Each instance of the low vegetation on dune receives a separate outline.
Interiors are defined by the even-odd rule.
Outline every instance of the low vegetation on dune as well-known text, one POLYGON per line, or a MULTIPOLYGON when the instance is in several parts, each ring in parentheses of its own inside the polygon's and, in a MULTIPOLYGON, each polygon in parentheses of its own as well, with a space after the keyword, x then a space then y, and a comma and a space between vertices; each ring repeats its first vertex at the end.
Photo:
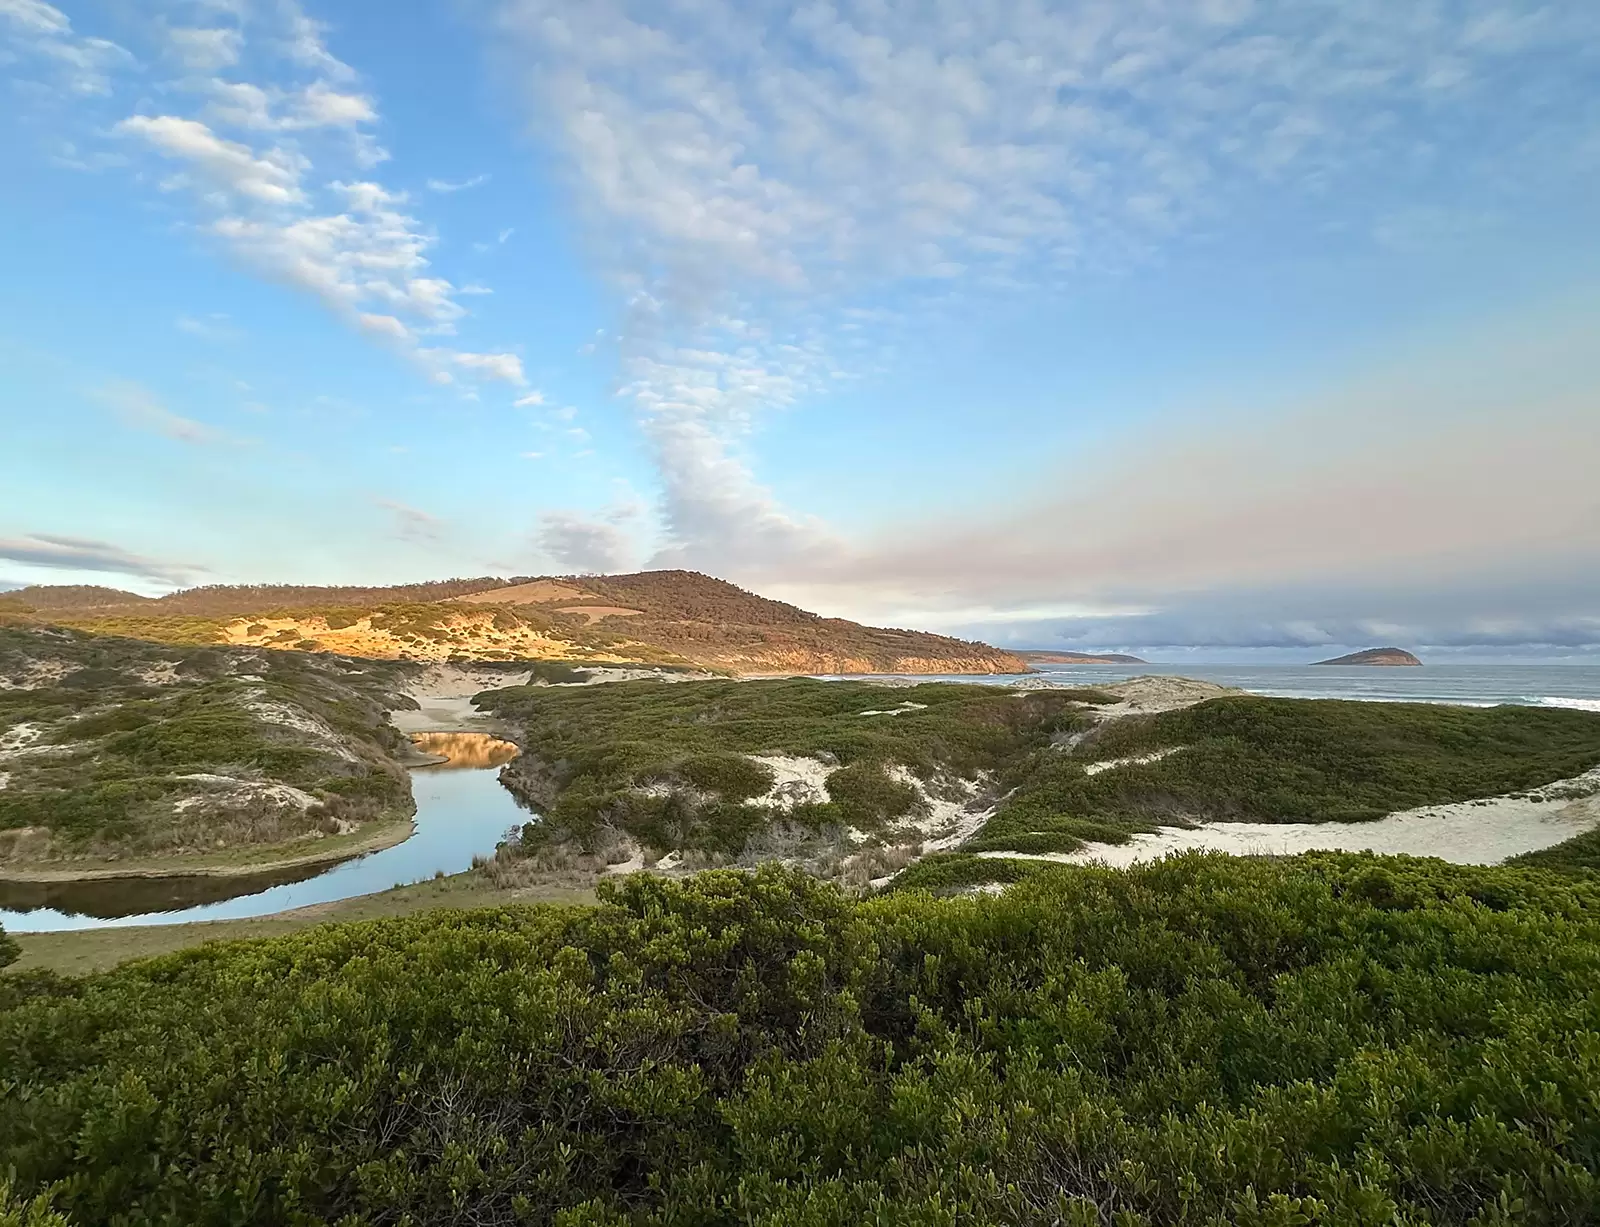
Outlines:
POLYGON ((1223 697, 1179 710, 1107 722, 1069 756, 1045 749, 1021 764, 1006 778, 1016 789, 970 845, 968 851, 1071 852, 1087 841, 1116 843, 1162 824, 1223 820, 1267 822, 1360 822, 1403 810, 1516 792, 1576 776, 1600 764, 1600 718, 1590 713, 1526 707, 1467 708, 1446 705, 1223 697))
POLYGON ((870 834, 914 813, 928 791, 961 794, 1027 752, 1090 726, 1089 704, 1111 700, 1095 692, 1051 690, 1025 692, 951 683, 889 689, 866 683, 792 679, 754 682, 624 683, 572 690, 528 685, 477 695, 476 705, 519 729, 526 752, 505 774, 506 783, 543 817, 527 825, 515 851, 525 856, 572 847, 589 853, 626 838, 661 854, 680 849, 736 856, 777 828, 816 832, 850 827, 870 834), (792 770, 814 774, 815 788, 797 777, 786 791, 772 766, 761 757, 793 759, 792 770))
POLYGON ((151 599, 103 588, 69 586, 24 588, 7 601, 53 624, 180 644, 233 643, 394 659, 443 660, 547 659, 703 667, 725 673, 1005 673, 1026 671, 1023 660, 989 646, 922 632, 866 627, 846 620, 825 618, 696 572, 663 571, 614 576, 459 580, 388 588, 264 586, 209 586, 151 599))
POLYGON ((407 743, 385 720, 407 667, 377 662, 221 648, 178 647, 54 628, 0 626, 0 869, 80 862, 86 858, 128 858, 207 853, 350 833, 372 819, 404 817, 411 809, 409 784, 396 759, 407 743))
POLYGON ((0 1052, 6 1053, 0 1147, 11 1170, 10 1221, 62 1224, 552 1223, 568 1227, 1068 1224, 1072 1227, 1573 1224, 1600 1217, 1600 1059, 1593 987, 1600 982, 1600 883, 1532 871, 1324 854, 1281 863, 1192 855, 1134 871, 1050 868, 989 899, 939 900, 913 892, 860 903, 798 874, 713 872, 683 883, 640 875, 605 890, 599 908, 496 908, 319 928, 288 937, 209 946, 73 982, 36 973, 0 978, 0 1052))
POLYGON ((948 851, 900 879, 941 890, 1012 881, 1019 869, 977 856, 1077 852, 1086 842, 1119 843, 1158 826, 1209 821, 1360 822, 1403 810, 1546 787, 1600 765, 1600 716, 1560 710, 1223 697, 1159 714, 1107 717, 1114 696, 1094 691, 1016 690, 948 683, 904 688, 794 680, 679 685, 619 684, 597 688, 516 687, 479 694, 477 705, 516 728, 526 752, 504 774, 508 786, 539 815, 499 857, 550 866, 574 852, 616 860, 690 852, 686 865, 781 858, 821 866, 807 836, 852 857, 872 872, 856 875, 863 883, 894 872, 929 850, 928 811, 946 802, 945 817, 961 825, 955 802, 965 802, 969 838, 932 842, 948 851))

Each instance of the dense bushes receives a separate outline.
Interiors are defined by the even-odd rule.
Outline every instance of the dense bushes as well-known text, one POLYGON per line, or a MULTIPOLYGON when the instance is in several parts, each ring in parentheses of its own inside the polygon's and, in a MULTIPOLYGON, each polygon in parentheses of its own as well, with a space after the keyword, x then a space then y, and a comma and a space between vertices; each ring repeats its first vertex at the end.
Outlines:
POLYGON ((23 1199, 45 1191, 74 1223, 559 1223, 567 1227, 661 1224, 1400 1224, 1579 1223, 1600 1216, 1600 1014, 1600 884, 1546 873, 1328 854, 1280 864, 1190 856, 1132 872, 1054 868, 987 900, 936 900, 910 893, 854 905, 829 888, 782 872, 708 874, 686 884, 634 877, 593 910, 505 909, 316 929, 286 939, 211 947, 124 968, 0 1013, 0 1146, 23 1199))
POLYGON ((1039 752, 1010 773, 1017 790, 969 848, 1029 852, 1072 851, 1084 841, 1117 842, 1162 823, 1201 820, 1295 822, 1370 820, 1392 812, 1528 789, 1579 774, 1600 763, 1600 717, 1582 712, 1508 706, 1486 709, 1438 705, 1240 697, 1215 699, 1183 710, 1107 723, 1073 756, 1039 752), (1084 768, 1094 762, 1156 756, 1155 761, 1133 762, 1090 776, 1084 768))

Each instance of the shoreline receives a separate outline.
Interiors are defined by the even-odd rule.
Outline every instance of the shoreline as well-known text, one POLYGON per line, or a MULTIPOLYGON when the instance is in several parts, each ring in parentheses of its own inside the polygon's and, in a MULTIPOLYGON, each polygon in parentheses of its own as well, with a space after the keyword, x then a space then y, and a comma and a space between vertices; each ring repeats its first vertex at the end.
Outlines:
POLYGON ((19 867, 0 867, 0 883, 54 883, 163 878, 208 877, 246 877, 305 867, 323 862, 338 863, 403 843, 415 832, 414 818, 408 816, 388 821, 381 819, 382 829, 338 847, 309 849, 302 855, 246 863, 220 864, 191 863, 166 866, 154 861, 121 865, 103 863, 82 869, 31 869, 19 867))

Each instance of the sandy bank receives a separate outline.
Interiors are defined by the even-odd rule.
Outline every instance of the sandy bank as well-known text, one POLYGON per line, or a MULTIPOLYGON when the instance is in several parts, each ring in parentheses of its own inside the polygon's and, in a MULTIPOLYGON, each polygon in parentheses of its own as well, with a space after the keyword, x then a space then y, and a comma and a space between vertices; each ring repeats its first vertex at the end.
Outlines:
MULTIPOLYGON (((1136 834, 1125 845, 1093 843, 1073 853, 985 852, 979 856, 1042 860, 1071 864, 1099 863, 1119 868, 1189 850, 1221 851, 1237 855, 1285 856, 1314 851, 1369 851, 1380 854, 1434 857, 1460 864, 1494 865, 1514 856, 1551 847, 1600 826, 1600 796, 1542 799, 1514 795, 1419 808, 1365 823, 1290 823, 1232 822, 1203 824, 1192 828, 1162 827, 1155 832, 1136 834)), ((1600 790, 1600 768, 1579 777, 1547 786, 1543 791, 1600 790)))
POLYGON ((207 863, 203 858, 116 862, 90 862, 80 866, 54 868, 10 866, 0 867, 0 881, 23 882, 72 882, 126 878, 245 877, 267 874, 324 863, 332 864, 394 846, 409 838, 415 827, 410 817, 366 825, 367 829, 348 836, 336 836, 305 845, 305 851, 276 855, 272 849, 250 849, 249 853, 262 855, 271 859, 207 863))

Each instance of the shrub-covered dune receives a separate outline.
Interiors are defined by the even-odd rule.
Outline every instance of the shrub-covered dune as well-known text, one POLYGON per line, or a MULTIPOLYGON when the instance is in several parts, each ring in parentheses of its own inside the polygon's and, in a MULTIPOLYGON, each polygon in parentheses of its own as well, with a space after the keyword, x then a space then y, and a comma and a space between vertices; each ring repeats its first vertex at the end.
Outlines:
POLYGON ((72 1224, 664 1224, 1273 1224, 1577 1224, 1600 1217, 1600 883, 1541 871, 1330 855, 1276 863, 1192 856, 1137 870, 1051 869, 983 901, 902 894, 861 903, 797 874, 713 872, 683 883, 639 876, 611 889, 600 908, 448 912, 189 951, 74 983, 27 975, 0 979, 0 1163, 13 1167, 13 1198, 43 1197, 72 1224))

